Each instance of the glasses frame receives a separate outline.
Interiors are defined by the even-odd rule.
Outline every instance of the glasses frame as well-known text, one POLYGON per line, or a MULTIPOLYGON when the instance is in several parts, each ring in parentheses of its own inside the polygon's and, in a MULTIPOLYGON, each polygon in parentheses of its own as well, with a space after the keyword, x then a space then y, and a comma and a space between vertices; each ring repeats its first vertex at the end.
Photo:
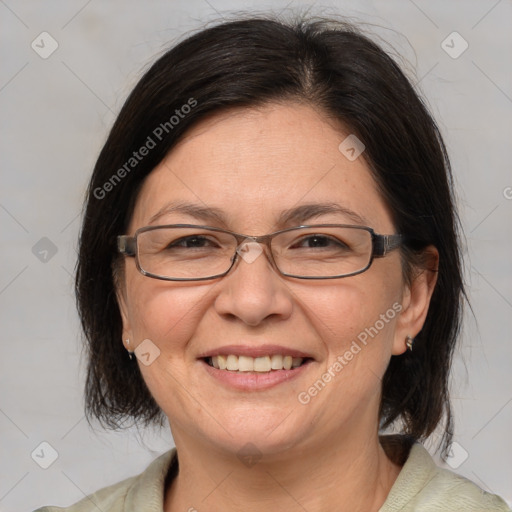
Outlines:
POLYGON ((338 279, 360 274, 368 270, 372 264, 374 259, 383 257, 403 244, 404 237, 400 234, 378 234, 371 228, 366 226, 343 224, 324 224, 302 225, 284 229, 266 235, 256 236, 246 235, 215 227, 195 224, 172 224, 168 225, 148 226, 137 229, 133 236, 127 235, 117 235, 117 248, 119 253, 126 256, 135 258, 136 266, 142 275, 156 279, 167 281, 202 281, 211 280, 223 277, 229 273, 237 261, 239 255, 238 250, 243 243, 254 242, 265 245, 267 249, 267 257, 274 269, 282 276, 300 279, 311 280, 338 279), (300 276, 283 272, 279 268, 275 261, 271 245, 272 239, 279 234, 305 228, 321 228, 323 227, 353 228, 369 232, 371 236, 372 250, 368 265, 364 268, 353 273, 333 276, 300 276), (196 278, 173 278, 151 273, 140 267, 137 237, 142 233, 159 229, 182 228, 198 228, 216 232, 220 232, 231 235, 236 238, 238 244, 231 260, 231 264, 225 272, 208 277, 196 278))

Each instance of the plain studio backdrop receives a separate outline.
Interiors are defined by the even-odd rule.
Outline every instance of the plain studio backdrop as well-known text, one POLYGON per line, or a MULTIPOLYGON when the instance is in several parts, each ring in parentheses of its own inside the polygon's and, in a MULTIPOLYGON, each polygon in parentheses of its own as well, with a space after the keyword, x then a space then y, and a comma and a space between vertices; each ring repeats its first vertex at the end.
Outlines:
MULTIPOLYGON (((93 491, 142 471, 151 461, 173 445, 169 429, 145 432, 141 440, 135 429, 115 433, 89 429, 83 413, 84 362, 80 358, 80 334, 73 293, 73 277, 81 207, 86 186, 96 158, 115 117, 144 68, 169 46, 208 22, 219 21, 238 11, 265 12, 303 11, 310 6, 292 1, 261 2, 216 0, 158 1, 44 1, 0 0, 1 37, 0 104, 2 114, 0 211, 2 270, 0 274, 1 356, 0 361, 0 511, 31 510, 43 505, 70 505, 93 491)), ((409 62, 409 75, 426 99, 438 121, 451 155, 465 240, 466 275, 474 316, 466 314, 461 348, 456 354, 452 384, 456 431, 450 459, 445 465, 512 503, 512 257, 512 2, 508 0, 434 0, 337 1, 314 4, 312 14, 339 14, 374 26, 369 28, 409 62)))

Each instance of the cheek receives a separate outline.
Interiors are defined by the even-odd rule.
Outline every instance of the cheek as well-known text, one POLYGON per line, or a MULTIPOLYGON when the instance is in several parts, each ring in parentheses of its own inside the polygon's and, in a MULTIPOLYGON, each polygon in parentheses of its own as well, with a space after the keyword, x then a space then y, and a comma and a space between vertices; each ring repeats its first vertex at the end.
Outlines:
POLYGON ((310 297, 310 321, 314 326, 324 346, 325 357, 309 387, 299 391, 310 393, 312 387, 314 393, 325 388, 327 392, 319 391, 317 400, 318 414, 326 424, 338 424, 353 414, 356 409, 378 408, 383 376, 391 358, 395 326, 401 307, 397 287, 388 287, 377 281, 367 280, 361 275, 359 280, 354 277, 350 284, 346 283, 324 290, 314 298, 310 297), (326 403, 331 405, 335 403, 341 406, 335 414, 331 408, 324 408, 326 403))
POLYGON ((159 282, 142 276, 143 281, 135 278, 127 289, 129 300, 129 319, 136 346, 147 338, 159 348, 160 354, 147 366, 139 362, 139 366, 144 380, 152 395, 163 411, 171 414, 175 421, 179 422, 180 412, 186 410, 188 415, 202 417, 200 403, 190 399, 187 382, 189 378, 189 364, 194 362, 187 360, 187 349, 199 323, 210 303, 211 286, 183 286, 172 283, 159 282))
POLYGON ((147 338, 157 345, 162 352, 167 352, 171 358, 173 354, 179 355, 179 348, 185 345, 192 335, 209 302, 209 287, 203 286, 183 286, 172 283, 159 282, 142 276, 143 281, 136 278, 128 288, 129 305, 128 310, 130 325, 137 344, 147 338))
POLYGON ((368 279, 371 273, 353 277, 346 281, 335 285, 319 287, 303 295, 310 320, 319 334, 330 362, 339 355, 343 355, 352 346, 354 352, 359 353, 357 346, 364 350, 365 357, 387 358, 390 354, 395 325, 401 306, 400 281, 393 278, 387 279, 368 279))

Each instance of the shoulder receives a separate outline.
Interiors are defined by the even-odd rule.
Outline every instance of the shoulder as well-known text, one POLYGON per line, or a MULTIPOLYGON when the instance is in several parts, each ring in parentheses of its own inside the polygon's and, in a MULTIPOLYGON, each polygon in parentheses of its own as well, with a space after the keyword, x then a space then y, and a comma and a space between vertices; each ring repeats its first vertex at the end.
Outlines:
POLYGON ((163 508, 164 484, 166 477, 172 466, 177 465, 176 449, 174 448, 155 459, 141 474, 126 479, 110 486, 101 489, 68 507, 46 506, 38 509, 33 512, 95 512, 102 510, 113 512, 160 512, 163 508))
POLYGON ((384 504, 378 512, 413 511, 417 512, 430 511, 454 511, 475 512, 479 511, 494 512, 511 512, 511 510, 501 498, 485 491, 469 480, 446 469, 438 467, 426 449, 420 443, 416 443, 412 446, 408 457, 384 504))

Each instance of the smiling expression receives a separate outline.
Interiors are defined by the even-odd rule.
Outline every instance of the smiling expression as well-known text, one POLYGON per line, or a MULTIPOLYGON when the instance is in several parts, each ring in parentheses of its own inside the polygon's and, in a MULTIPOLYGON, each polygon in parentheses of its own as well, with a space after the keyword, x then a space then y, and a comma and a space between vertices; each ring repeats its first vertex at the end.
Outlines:
MULTIPOLYGON (((357 424, 374 431, 378 421, 381 380, 392 355, 404 352, 404 328, 398 315, 389 321, 325 386, 307 405, 301 404, 296 397, 309 388, 345 353, 360 333, 371 326, 396 303, 401 304, 408 291, 403 279, 399 250, 375 261, 365 273, 341 279, 310 281, 288 278, 278 274, 263 253, 249 262, 240 257, 226 277, 202 282, 171 282, 147 278, 137 271, 133 257, 126 259, 124 282, 118 293, 123 319, 124 337, 133 340, 131 348, 148 338, 161 352, 151 365, 138 364, 151 393, 169 419, 175 439, 187 436, 221 450, 236 451, 247 442, 255 442, 263 452, 278 452, 292 446, 307 447, 338 435, 348 435, 357 424)), ((306 223, 356 224, 369 226, 379 233, 396 233, 389 211, 362 156, 351 162, 337 148, 348 135, 311 107, 292 103, 218 113, 194 126, 147 178, 137 199, 128 234, 146 225, 183 224, 206 225, 255 236, 306 223), (337 205, 336 210, 320 205, 337 205)))

